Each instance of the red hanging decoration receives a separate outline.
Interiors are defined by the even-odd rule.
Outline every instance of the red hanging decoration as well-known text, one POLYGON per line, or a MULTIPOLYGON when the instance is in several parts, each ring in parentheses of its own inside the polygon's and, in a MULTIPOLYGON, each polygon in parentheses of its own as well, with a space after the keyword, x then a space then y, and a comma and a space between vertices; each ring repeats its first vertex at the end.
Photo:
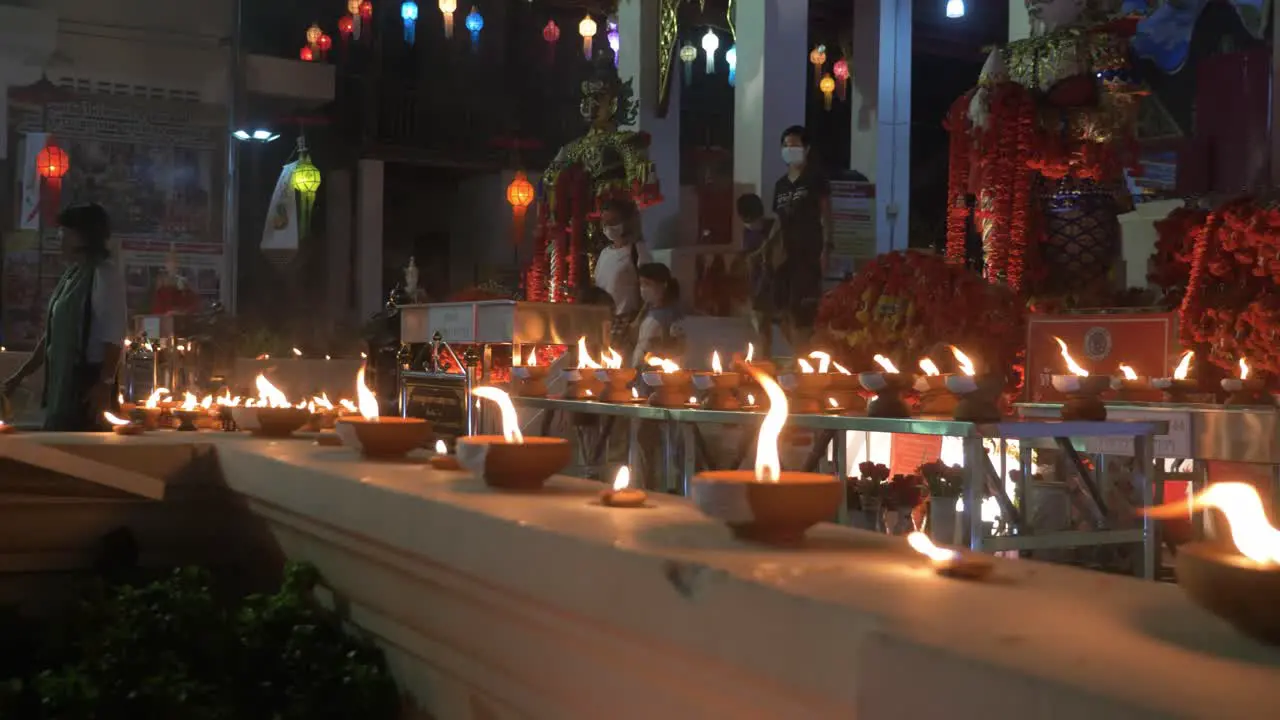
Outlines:
POLYGON ((542 31, 542 35, 548 47, 547 51, 549 64, 554 64, 557 44, 561 36, 561 30, 554 20, 548 20, 542 31))
POLYGON ((314 54, 311 48, 305 46, 300 49, 299 54, 300 60, 306 62, 310 62, 314 61, 314 54))
POLYGON ((321 58, 325 58, 332 47, 332 37, 326 34, 321 34, 317 41, 317 48, 320 50, 321 58))
POLYGON ((945 126, 950 135, 949 149, 946 234, 946 255, 949 261, 962 264, 966 261, 968 222, 970 215, 968 200, 970 188, 970 169, 971 147, 970 140, 971 124, 968 117, 969 94, 957 98, 950 108, 945 126))
POLYGON ((507 188, 506 197, 513 210, 512 231, 513 245, 519 246, 524 235, 525 217, 528 206, 533 202, 535 190, 523 171, 517 171, 513 180, 507 188))
POLYGON ((36 161, 38 174, 44 179, 40 204, 46 224, 53 225, 60 209, 60 195, 62 179, 69 170, 69 158, 65 151, 53 144, 51 138, 46 145, 37 155, 36 161))
POLYGON ((359 14, 363 24, 367 25, 372 18, 373 12, 373 6, 370 0, 365 0, 359 4, 359 14))

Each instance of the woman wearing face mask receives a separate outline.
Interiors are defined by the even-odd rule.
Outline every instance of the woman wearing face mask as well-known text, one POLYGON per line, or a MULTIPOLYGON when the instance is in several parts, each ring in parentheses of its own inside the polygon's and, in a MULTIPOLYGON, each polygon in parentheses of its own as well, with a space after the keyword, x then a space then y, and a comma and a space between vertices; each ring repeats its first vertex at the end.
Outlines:
POLYGON ((793 126, 784 131, 781 138, 781 156, 789 169, 775 184, 773 209, 780 223, 786 258, 778 273, 777 282, 777 308, 789 316, 789 322, 784 325, 784 331, 793 346, 798 347, 807 341, 822 292, 823 279, 832 247, 832 228, 830 202, 830 185, 825 175, 810 162, 810 150, 807 132, 803 126, 793 126))
POLYGON ((122 340, 127 330, 127 311, 123 276, 116 265, 110 261, 107 243, 110 236, 109 216, 100 205, 90 204, 67 208, 58 215, 63 253, 68 265, 52 294, 47 310, 45 331, 29 361, 3 384, 3 394, 9 396, 30 374, 45 366, 43 402, 45 413, 44 429, 48 431, 84 432, 101 428, 103 412, 113 408, 116 396, 116 379, 122 340))
POLYGON ((684 313, 680 305, 680 292, 678 283, 667 266, 660 263, 646 263, 638 267, 639 291, 644 303, 644 310, 637 334, 637 341, 632 357, 632 366, 644 368, 646 355, 652 354, 675 360, 678 364, 684 352, 685 339, 681 323, 684 313))
POLYGON ((615 331, 614 346, 627 346, 631 343, 624 342, 625 330, 639 313, 642 306, 639 290, 638 266, 652 261, 649 250, 642 241, 639 211, 634 203, 628 200, 610 200, 603 203, 601 211, 601 224, 603 232, 609 243, 601 252, 595 264, 594 284, 614 298, 615 331))

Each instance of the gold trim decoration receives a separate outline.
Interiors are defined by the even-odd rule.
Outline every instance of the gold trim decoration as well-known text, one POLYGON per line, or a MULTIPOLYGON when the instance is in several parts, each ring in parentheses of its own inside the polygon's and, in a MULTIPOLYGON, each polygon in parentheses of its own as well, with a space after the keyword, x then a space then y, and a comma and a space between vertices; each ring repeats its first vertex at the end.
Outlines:
POLYGON ((679 6, 683 0, 660 0, 659 12, 658 67, 657 110, 656 115, 660 118, 666 117, 670 94, 670 82, 679 27, 679 6))

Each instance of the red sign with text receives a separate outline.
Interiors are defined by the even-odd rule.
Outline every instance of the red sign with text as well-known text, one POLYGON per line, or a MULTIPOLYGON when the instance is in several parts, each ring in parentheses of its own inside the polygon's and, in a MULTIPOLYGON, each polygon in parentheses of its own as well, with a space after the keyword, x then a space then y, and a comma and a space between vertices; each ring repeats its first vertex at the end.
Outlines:
MULTIPOLYGON (((1030 402, 1055 402, 1064 399, 1051 385, 1051 375, 1068 373, 1056 338, 1063 339, 1076 362, 1092 374, 1115 376, 1120 374, 1119 365, 1123 363, 1133 368, 1139 376, 1158 378, 1169 376, 1182 351, 1178 336, 1177 314, 1169 313, 1074 314, 1064 315, 1033 315, 1028 319, 1026 364, 1026 396, 1030 402)), ((1134 398, 1159 400, 1160 396, 1157 391, 1148 398, 1134 398)))

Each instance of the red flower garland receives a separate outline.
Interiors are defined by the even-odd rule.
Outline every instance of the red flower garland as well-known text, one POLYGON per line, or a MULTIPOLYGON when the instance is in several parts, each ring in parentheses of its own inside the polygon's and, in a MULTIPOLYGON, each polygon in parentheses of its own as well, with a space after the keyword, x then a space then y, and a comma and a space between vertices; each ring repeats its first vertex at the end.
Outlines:
POLYGON ((972 129, 968 116, 970 93, 958 98, 951 106, 944 126, 950 134, 949 148, 946 233, 946 255, 953 262, 964 263, 967 257, 968 222, 970 215, 968 203, 970 176, 970 154, 972 149, 970 140, 972 129))
POLYGON ((1013 154, 1011 172, 1012 196, 1009 238, 1010 244, 1006 279, 1014 293, 1021 294, 1024 289, 1024 271, 1028 266, 1032 232, 1036 229, 1032 220, 1037 199, 1033 194, 1033 175, 1028 163, 1034 151, 1036 131, 1036 109, 1034 100, 1028 92, 1017 92, 1011 99, 1011 121, 1015 123, 1014 131, 1009 133, 1013 154))

